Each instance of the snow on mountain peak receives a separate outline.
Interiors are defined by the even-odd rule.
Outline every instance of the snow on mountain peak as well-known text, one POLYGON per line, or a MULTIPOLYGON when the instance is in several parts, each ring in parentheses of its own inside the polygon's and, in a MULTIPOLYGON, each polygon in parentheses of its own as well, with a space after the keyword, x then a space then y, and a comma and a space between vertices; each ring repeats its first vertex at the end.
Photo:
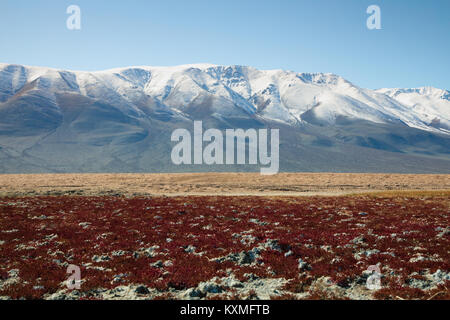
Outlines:
POLYGON ((45 95, 51 99, 53 92, 67 91, 104 101, 137 114, 142 114, 138 106, 144 104, 150 99, 163 108, 177 112, 196 105, 210 104, 209 108, 212 113, 239 116, 242 112, 246 114, 254 114, 264 119, 292 124, 308 121, 317 121, 332 125, 340 117, 363 120, 380 123, 403 123, 420 129, 447 133, 450 128, 450 110, 449 91, 430 87, 407 89, 386 89, 372 90, 360 88, 340 76, 329 73, 297 73, 292 71, 274 70, 261 70, 251 67, 235 65, 228 66, 203 63, 176 66, 158 67, 147 66, 120 68, 94 72, 82 71, 70 71, 48 68, 0 64, 0 103, 9 99, 27 84, 37 80, 39 83, 35 90, 46 91, 45 95))
POLYGON ((409 88, 385 88, 377 90, 377 91, 382 92, 391 96, 397 96, 403 94, 412 94, 432 96, 438 98, 449 100, 449 96, 450 94, 448 90, 435 88, 434 87, 426 86, 427 87, 409 88))
POLYGON ((450 128, 450 95, 448 90, 434 88, 432 87, 418 87, 420 88, 398 89, 400 88, 390 89, 380 89, 376 91, 387 95, 398 101, 407 107, 413 113, 417 114, 422 121, 427 125, 445 132, 449 132, 450 128))

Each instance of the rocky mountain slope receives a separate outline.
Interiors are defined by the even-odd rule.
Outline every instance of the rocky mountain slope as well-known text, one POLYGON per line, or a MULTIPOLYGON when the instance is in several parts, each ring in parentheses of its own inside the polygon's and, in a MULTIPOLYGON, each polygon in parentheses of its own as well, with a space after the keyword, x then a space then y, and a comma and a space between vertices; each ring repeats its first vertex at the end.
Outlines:
POLYGON ((287 171, 420 172, 450 172, 450 95, 448 91, 433 88, 368 90, 361 88, 336 75, 300 73, 280 70, 259 70, 246 66, 188 65, 173 67, 134 67, 95 72, 68 71, 47 68, 0 64, 0 172, 162 172, 195 171, 255 171, 259 169, 251 166, 174 166, 170 159, 171 148, 170 133, 177 128, 192 128, 193 120, 202 120, 206 128, 280 128, 280 170, 287 171))

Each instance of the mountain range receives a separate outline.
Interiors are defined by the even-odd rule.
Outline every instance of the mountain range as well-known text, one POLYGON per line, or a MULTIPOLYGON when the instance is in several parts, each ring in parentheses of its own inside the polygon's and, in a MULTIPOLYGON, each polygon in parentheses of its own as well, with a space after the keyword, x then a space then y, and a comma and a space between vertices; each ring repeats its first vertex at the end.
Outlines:
POLYGON ((232 166, 207 166, 203 165, 177 166, 171 163, 170 154, 174 144, 170 139, 171 132, 178 128, 192 129, 193 121, 202 120, 205 128, 280 128, 280 171, 440 173, 450 173, 450 94, 448 90, 427 87, 410 89, 386 88, 375 90, 361 88, 337 75, 320 73, 301 73, 279 70, 261 70, 245 66, 227 66, 200 64, 169 67, 132 67, 92 72, 62 70, 0 63, 0 173, 82 172, 178 172, 201 171, 256 171, 260 169, 248 165, 232 166))

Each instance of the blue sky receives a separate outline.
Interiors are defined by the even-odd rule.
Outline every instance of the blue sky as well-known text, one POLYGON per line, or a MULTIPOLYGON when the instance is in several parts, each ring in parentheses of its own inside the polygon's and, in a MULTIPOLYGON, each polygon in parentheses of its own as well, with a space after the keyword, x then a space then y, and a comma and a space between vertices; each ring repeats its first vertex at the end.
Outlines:
POLYGON ((99 0, 0 0, 0 62, 34 65, 80 70, 99 70, 117 67, 143 65, 175 65, 193 63, 235 64, 252 66, 264 69, 285 69, 300 72, 329 72, 338 74, 360 86, 369 88, 433 86, 450 90, 450 0, 280 0, 276 1, 254 0, 166 0, 162 1, 142 0, 113 1, 99 0), (66 28, 66 8, 72 4, 79 5, 82 13, 82 30, 72 32, 66 28), (367 30, 367 7, 373 3, 381 7, 382 30, 367 30))

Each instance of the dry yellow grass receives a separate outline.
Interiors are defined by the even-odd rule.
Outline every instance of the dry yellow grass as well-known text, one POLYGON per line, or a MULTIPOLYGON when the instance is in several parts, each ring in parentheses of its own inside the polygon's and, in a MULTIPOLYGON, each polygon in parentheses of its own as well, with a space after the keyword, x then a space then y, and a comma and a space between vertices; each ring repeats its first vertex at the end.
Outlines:
POLYGON ((446 196, 450 190, 450 175, 422 174, 418 175, 410 174, 395 174, 313 173, 283 173, 272 176, 265 176, 255 173, 188 173, 184 174, 36 174, 0 175, 0 196, 66 195, 122 195, 129 196, 152 195, 181 196, 186 195, 224 195, 239 196, 252 195, 261 196, 338 195, 380 192, 379 195, 398 194, 399 191, 409 193, 431 191, 445 192, 446 196))
POLYGON ((377 191, 361 193, 354 194, 361 196, 384 197, 450 197, 450 190, 394 190, 388 191, 377 191))

